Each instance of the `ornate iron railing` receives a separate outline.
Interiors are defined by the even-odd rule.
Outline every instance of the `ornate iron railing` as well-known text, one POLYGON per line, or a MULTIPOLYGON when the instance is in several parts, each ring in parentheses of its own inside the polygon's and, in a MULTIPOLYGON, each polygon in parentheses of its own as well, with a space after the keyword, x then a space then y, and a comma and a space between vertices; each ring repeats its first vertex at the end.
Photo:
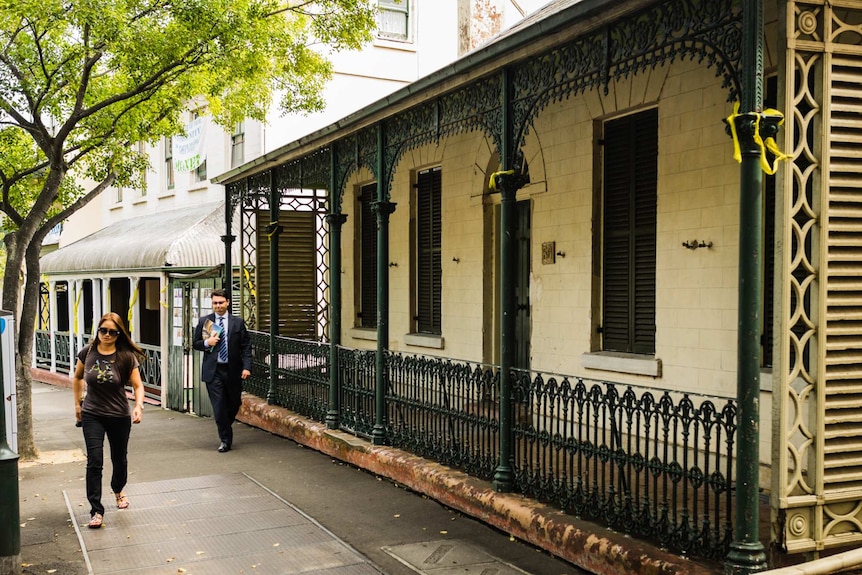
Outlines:
POLYGON ((329 346, 321 343, 282 337, 275 337, 275 362, 273 362, 269 334, 251 331, 253 363, 252 375, 245 382, 244 389, 253 394, 266 399, 273 404, 285 407, 317 421, 325 421, 329 400, 329 346), (273 383, 271 373, 276 377, 273 383))
POLYGON ((499 435, 497 393, 499 376, 495 367, 477 363, 454 361, 443 358, 387 353, 385 357, 389 378, 389 387, 387 391, 387 440, 391 445, 460 469, 486 480, 492 479, 499 459, 499 435))
POLYGON ((36 330, 35 335, 34 348, 34 361, 37 368, 48 369, 51 367, 51 356, 50 335, 47 330, 36 330))
MULTIPOLYGON (((735 400, 641 388, 535 371, 513 370, 512 466, 516 492, 555 506, 570 514, 603 523, 622 532, 653 541, 676 552, 722 560, 732 540, 733 488, 731 480, 737 419, 735 400)), ((386 377, 385 443, 491 481, 499 462, 501 437, 499 419, 499 371, 496 366, 442 358, 388 352, 384 354, 386 377)), ((276 386, 270 390, 270 335, 252 331, 254 366, 245 390, 322 423, 326 419, 330 382, 328 345, 277 337, 276 386)), ((369 438, 375 424, 376 352, 339 347, 340 429, 369 438)))
POLYGON ((375 421, 375 394, 376 366, 375 351, 359 350, 339 347, 337 351, 339 360, 340 396, 340 428, 344 430, 366 438, 370 437, 375 421))
POLYGON ((161 403, 162 379, 162 357, 161 350, 158 346, 139 344, 139 347, 144 351, 145 356, 140 365, 141 375, 145 390, 145 397, 161 403))
MULTIPOLYGON (((158 346, 139 344, 145 354, 140 366, 142 380, 145 384, 145 396, 157 402, 161 402, 162 376, 162 355, 161 350, 158 346)), ((56 358, 56 373, 71 374, 74 363, 71 351, 71 339, 68 332, 55 332, 56 358)), ((35 366, 42 369, 51 369, 51 334, 46 330, 35 330, 35 351, 34 358, 35 366)), ((92 338, 88 335, 83 335, 83 344, 86 345, 92 338)), ((126 390, 132 391, 129 385, 126 390)))
POLYGON ((556 505, 572 515, 603 522, 622 532, 655 541, 679 552, 722 560, 732 539, 732 457, 736 426, 736 404, 730 399, 721 399, 723 407, 716 407, 715 399, 659 390, 643 390, 576 378, 515 370, 513 390, 515 408, 514 455, 515 485, 522 494, 556 505))

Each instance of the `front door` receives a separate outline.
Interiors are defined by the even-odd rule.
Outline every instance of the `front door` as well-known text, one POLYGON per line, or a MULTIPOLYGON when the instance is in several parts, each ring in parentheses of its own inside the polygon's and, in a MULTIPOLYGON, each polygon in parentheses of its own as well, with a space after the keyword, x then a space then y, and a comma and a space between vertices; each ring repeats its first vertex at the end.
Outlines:
POLYGON ((216 276, 190 279, 172 278, 170 284, 172 299, 170 328, 169 363, 167 404, 170 409, 206 417, 212 416, 212 408, 206 390, 206 385, 200 380, 201 362, 201 353, 192 348, 194 330, 200 317, 211 312, 211 293, 220 277, 216 276))

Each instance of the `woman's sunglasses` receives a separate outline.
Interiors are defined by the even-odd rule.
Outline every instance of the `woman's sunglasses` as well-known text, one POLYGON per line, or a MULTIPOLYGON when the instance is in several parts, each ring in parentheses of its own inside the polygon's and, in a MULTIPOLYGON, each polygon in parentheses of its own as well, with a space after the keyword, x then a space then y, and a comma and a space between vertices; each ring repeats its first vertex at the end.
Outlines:
POLYGON ((109 335, 113 337, 117 337, 120 333, 120 331, 115 329, 111 329, 103 327, 99 327, 98 332, 103 335, 109 335))

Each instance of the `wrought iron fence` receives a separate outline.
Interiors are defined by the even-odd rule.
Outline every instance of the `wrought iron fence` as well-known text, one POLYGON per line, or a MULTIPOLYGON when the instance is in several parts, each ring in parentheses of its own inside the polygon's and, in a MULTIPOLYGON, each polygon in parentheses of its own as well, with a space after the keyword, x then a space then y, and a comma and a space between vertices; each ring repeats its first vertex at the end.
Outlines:
POLYGON ((157 346, 142 344, 138 346, 144 351, 145 355, 140 365, 141 376, 144 383, 145 392, 145 396, 157 402, 161 402, 162 378, 162 360, 161 349, 157 346))
POLYGON ((359 436, 369 438, 372 432, 375 421, 375 412, 376 358, 375 351, 351 349, 339 347, 337 351, 339 360, 340 396, 339 400, 340 408, 340 428, 359 436))
POLYGON ((388 353, 385 355, 389 386, 386 394, 388 421, 386 438, 394 446, 462 470, 486 480, 492 479, 499 459, 499 435, 497 393, 499 374, 494 366, 423 356, 388 353))
MULTIPOLYGON (((650 540, 678 552, 716 559, 725 557, 732 539, 733 488, 731 482, 737 411, 734 400, 646 389, 541 372, 512 370, 512 462, 515 492, 556 506, 573 515, 600 522, 622 532, 650 540)), ((491 481, 499 462, 501 436, 499 418, 499 371, 496 366, 436 357, 385 352, 383 365, 385 370, 385 443, 491 481)), ((329 394, 329 349, 326 344, 276 338, 275 388, 270 389, 270 346, 268 333, 252 332, 254 368, 245 390, 321 422, 325 420, 329 394)), ((376 422, 376 351, 339 347, 340 429, 369 438, 376 422)))
MULTIPOLYGON (((162 358, 161 349, 157 346, 139 344, 145 354, 140 366, 142 380, 145 384, 145 396, 157 402, 161 402, 162 376, 162 358)), ((56 373, 71 374, 76 360, 72 355, 71 343, 72 339, 68 332, 54 332, 56 360, 56 373)), ((34 359, 36 367, 43 369, 51 369, 52 365, 51 334, 45 330, 35 330, 35 352, 34 359)), ((91 335, 83 335, 83 345, 87 345, 91 339, 91 335)), ((127 385, 127 390, 131 392, 131 387, 127 385)))
POLYGON ((52 356, 50 340, 50 334, 45 330, 36 330, 35 334, 34 353, 34 360, 36 367, 44 369, 50 369, 52 356))
POLYGON ((251 331, 253 364, 252 374, 244 384, 245 390, 262 398, 266 398, 270 403, 288 408, 314 420, 324 422, 329 404, 329 346, 321 343, 282 337, 275 337, 275 354, 273 358, 268 334, 251 331), (274 373, 274 383, 271 378, 274 373))
POLYGON ((557 505, 567 513, 605 523, 619 531, 655 541, 679 552, 717 559, 725 557, 732 539, 732 457, 736 426, 736 405, 726 398, 719 409, 712 398, 619 386, 611 383, 515 370, 513 388, 515 411, 514 469, 517 490, 525 495, 557 505))

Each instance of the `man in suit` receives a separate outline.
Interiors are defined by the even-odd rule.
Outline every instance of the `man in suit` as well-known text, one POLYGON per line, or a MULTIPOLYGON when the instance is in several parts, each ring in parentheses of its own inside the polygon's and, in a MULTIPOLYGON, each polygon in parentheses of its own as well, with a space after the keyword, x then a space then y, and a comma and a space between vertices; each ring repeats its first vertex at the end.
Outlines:
POLYGON ((242 381, 250 376, 252 363, 251 341, 244 320, 228 313, 230 302, 224 289, 213 289, 211 296, 212 305, 214 312, 200 318, 194 332, 193 348, 203 352, 201 378, 205 382, 211 403, 220 441, 217 452, 224 453, 231 450, 233 437, 232 425, 241 405, 242 381))

